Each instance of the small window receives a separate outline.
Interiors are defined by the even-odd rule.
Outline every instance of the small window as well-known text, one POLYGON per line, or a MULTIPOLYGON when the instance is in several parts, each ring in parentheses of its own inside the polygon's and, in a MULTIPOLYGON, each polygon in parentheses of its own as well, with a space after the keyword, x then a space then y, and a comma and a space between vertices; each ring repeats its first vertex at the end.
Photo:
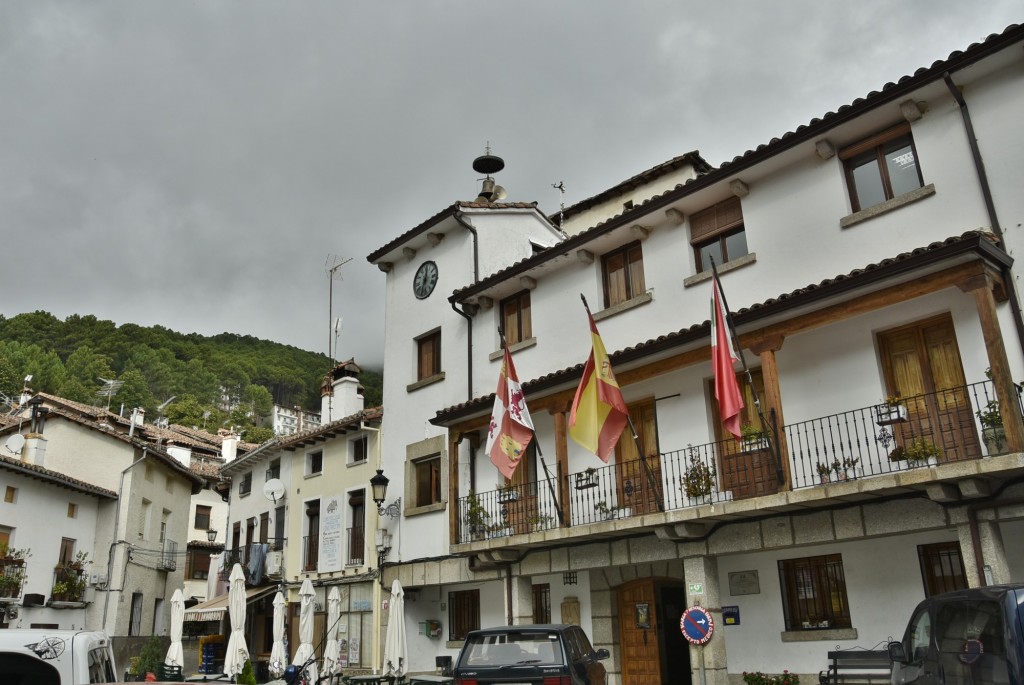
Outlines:
POLYGON ((922 187, 923 181, 908 123, 903 123, 840 151, 839 158, 843 159, 853 212, 871 207, 922 187))
POLYGON ((351 463, 361 463, 366 461, 368 453, 368 438, 366 435, 350 440, 351 463))
POLYGON ((252 472, 250 471, 243 475, 243 477, 239 485, 239 495, 247 495, 251 492, 252 482, 252 472))
POLYGON ((67 517, 72 519, 77 518, 77 504, 73 502, 68 502, 67 517))
POLYGON ((268 543, 269 534, 270 516, 269 512, 264 512, 260 514, 259 535, 259 543, 268 543))
POLYGON ((958 541, 952 541, 918 546, 919 558, 926 598, 949 591, 959 590, 967 588, 965 572, 958 541))
POLYGON ((417 380, 425 380, 441 373, 441 334, 439 330, 416 339, 417 347, 417 380))
POLYGON ((58 562, 60 566, 67 566, 74 560, 75 554, 76 540, 69 538, 62 538, 60 546, 58 562))
POLYGON ((210 563, 210 555, 209 550, 197 549, 190 549, 188 552, 188 568, 186 577, 191 579, 204 580, 208 578, 210 563))
POLYGON ((323 453, 322 450, 313 452, 306 455, 306 475, 311 475, 321 473, 323 465, 323 453))
POLYGON ((618 250, 605 254, 602 259, 602 269, 605 303, 605 307, 611 307, 625 302, 646 292, 643 268, 643 260, 640 242, 636 241, 618 250))
POLYGON ((12 486, 6 486, 5 493, 4 501, 7 503, 15 503, 17 498, 17 488, 12 486))
POLYGON ((851 622, 841 555, 836 554, 814 557, 778 561, 786 631, 791 631, 851 627, 851 622))
POLYGON ((690 219, 691 231, 691 241, 695 254, 697 273, 711 269, 711 259, 719 265, 746 255, 748 251, 740 200, 734 197, 694 214, 690 219))
POLYGON ((197 505, 196 508, 194 522, 194 528, 201 530, 209 530, 212 508, 211 506, 201 505, 197 505))
POLYGON ((532 585, 533 624, 551 624, 550 588, 549 584, 532 585))
POLYGON ((479 589, 449 592, 449 625, 450 631, 449 640, 464 640, 469 632, 480 628, 479 589))
POLYGON ((511 345, 524 341, 532 337, 531 306, 531 300, 530 291, 525 290, 501 302, 501 315, 506 344, 511 345))
POLYGON ((280 467, 281 465, 280 458, 276 458, 271 460, 265 475, 265 481, 269 481, 273 479, 280 479, 280 467))
POLYGON ((441 502, 441 459, 439 453, 414 462, 416 507, 421 507, 441 502))

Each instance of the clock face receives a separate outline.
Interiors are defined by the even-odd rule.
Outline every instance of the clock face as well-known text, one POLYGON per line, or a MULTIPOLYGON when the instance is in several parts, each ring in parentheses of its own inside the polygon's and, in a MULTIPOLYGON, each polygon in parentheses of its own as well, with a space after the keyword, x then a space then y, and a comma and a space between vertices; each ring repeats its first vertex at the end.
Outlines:
POLYGON ((432 292, 437 282, 438 276, 438 270, 436 264, 432 261, 425 261, 418 269, 415 275, 413 285, 414 293, 418 299, 423 299, 429 296, 432 292))

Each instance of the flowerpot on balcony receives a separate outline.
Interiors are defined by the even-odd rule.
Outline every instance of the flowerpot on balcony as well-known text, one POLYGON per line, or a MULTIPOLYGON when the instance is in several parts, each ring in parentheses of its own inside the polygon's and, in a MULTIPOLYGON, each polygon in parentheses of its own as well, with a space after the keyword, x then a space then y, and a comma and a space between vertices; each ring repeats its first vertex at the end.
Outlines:
POLYGON ((876 424, 880 426, 884 426, 907 421, 907 407, 903 404, 882 404, 875 407, 876 419, 876 424))
POLYGON ((743 438, 741 442, 741 450, 746 453, 760 451, 769 449, 769 444, 767 438, 763 437, 753 437, 749 438, 743 438))
POLYGON ((596 471, 594 470, 590 470, 575 474, 575 489, 582 490, 592 488, 598 486, 596 471))
POLYGON ((1005 450, 1006 444, 1004 427, 1001 424, 996 426, 987 426, 982 429, 982 437, 988 455, 999 454, 1005 450))

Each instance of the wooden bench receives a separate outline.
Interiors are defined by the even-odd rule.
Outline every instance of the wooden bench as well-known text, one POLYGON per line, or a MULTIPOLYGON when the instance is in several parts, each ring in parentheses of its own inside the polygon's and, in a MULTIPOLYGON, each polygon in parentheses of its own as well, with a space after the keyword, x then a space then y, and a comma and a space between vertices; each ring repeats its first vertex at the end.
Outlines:
POLYGON ((891 664, 887 650, 870 650, 852 649, 846 650, 828 651, 828 657, 830 664, 826 670, 819 672, 819 685, 838 685, 842 683, 889 683, 891 671, 891 664))

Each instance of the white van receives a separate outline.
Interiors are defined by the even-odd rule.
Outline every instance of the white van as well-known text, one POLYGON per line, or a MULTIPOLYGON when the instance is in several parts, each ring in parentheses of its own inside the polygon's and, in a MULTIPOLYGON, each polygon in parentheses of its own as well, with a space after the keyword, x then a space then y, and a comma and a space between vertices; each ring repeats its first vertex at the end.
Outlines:
POLYGON ((118 680, 110 638, 102 631, 91 631, 32 629, 0 629, 0 683, 7 685, 83 685, 93 683, 110 683, 118 680))

